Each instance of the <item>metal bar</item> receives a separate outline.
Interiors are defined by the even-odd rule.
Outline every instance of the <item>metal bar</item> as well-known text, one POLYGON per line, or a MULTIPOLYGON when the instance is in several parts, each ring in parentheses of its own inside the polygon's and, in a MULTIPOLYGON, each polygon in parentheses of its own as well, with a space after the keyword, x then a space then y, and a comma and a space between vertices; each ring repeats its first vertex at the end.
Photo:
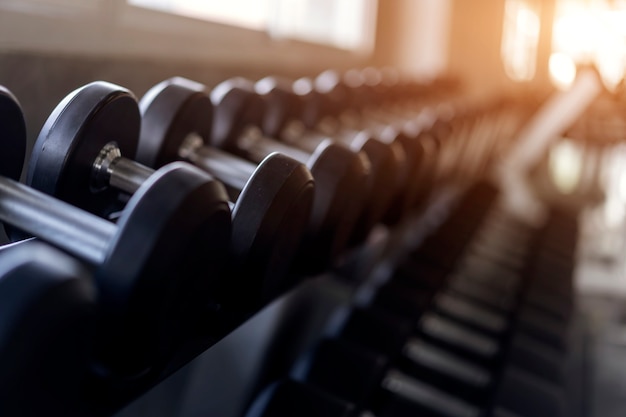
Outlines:
POLYGON ((260 162, 266 157, 273 152, 278 152, 294 159, 306 165, 311 156, 311 153, 293 146, 287 145, 271 138, 265 137, 261 137, 251 144, 251 146, 244 150, 249 154, 251 159, 260 162))
POLYGON ((27 186, 6 178, 0 178, 0 220, 42 239, 93 265, 98 265, 104 261, 107 250, 117 230, 116 225, 80 209, 27 186))
POLYGON ((188 154, 187 159, 197 166, 203 169, 228 186, 239 191, 243 189, 245 185, 256 170, 257 165, 241 158, 218 149, 211 147, 203 146, 188 154))
POLYGON ((117 188, 130 194, 134 194, 139 188, 154 172, 154 170, 129 159, 122 157, 120 157, 111 162, 108 171, 110 176, 109 181, 110 186, 117 188))

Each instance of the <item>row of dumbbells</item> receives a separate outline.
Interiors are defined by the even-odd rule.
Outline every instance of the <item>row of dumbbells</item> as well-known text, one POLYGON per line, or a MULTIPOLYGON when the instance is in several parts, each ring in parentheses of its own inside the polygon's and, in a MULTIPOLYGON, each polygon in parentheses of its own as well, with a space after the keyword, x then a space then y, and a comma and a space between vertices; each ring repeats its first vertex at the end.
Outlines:
POLYGON ((421 101, 392 111, 373 102, 358 112, 347 111, 354 96, 344 79, 329 71, 316 79, 303 94, 304 79, 287 86, 281 80, 269 78, 255 84, 243 79, 230 79, 208 92, 203 85, 178 77, 156 85, 138 102, 129 90, 104 82, 95 82, 73 91, 54 109, 37 138, 27 170, 26 185, 18 183, 25 151, 25 122, 16 98, 4 88, 0 94, 1 140, 0 218, 15 241, 31 234, 80 260, 80 264, 36 240, 27 240, 1 249, 3 312, 0 328, 0 407, 24 415, 38 413, 30 410, 61 410, 68 416, 77 392, 108 393, 127 401, 218 339, 256 309, 295 284, 297 277, 324 270, 351 246, 359 245, 377 222, 397 223, 415 208, 433 184, 472 165, 484 164, 499 134, 515 125, 495 116, 490 133, 481 135, 481 152, 464 155, 472 120, 482 120, 471 114, 456 125, 445 119, 439 124, 435 113, 421 101))
POLYGON ((572 415, 570 392, 570 334, 574 300, 572 278, 578 227, 575 216, 554 211, 542 228, 534 228, 519 222, 492 206, 496 195, 493 188, 484 184, 477 187, 463 200, 449 220, 401 264, 389 280, 365 291, 370 297, 341 308, 331 319, 320 340, 295 363, 289 372, 261 391, 251 402, 245 417, 400 416, 458 417, 465 416, 500 416, 539 417, 572 415))

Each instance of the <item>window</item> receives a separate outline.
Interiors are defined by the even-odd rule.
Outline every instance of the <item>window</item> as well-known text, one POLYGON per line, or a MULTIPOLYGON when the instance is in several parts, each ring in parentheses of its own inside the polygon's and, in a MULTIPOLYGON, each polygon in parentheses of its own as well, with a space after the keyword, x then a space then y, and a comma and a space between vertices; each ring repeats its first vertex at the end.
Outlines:
POLYGON ((241 26, 246 28, 265 31, 278 40, 288 38, 329 45, 343 49, 360 50, 370 50, 373 44, 374 24, 377 0, 203 0, 128 0, 131 5, 149 8, 175 14, 222 23, 241 26))
POLYGON ((535 10, 541 6, 525 0, 507 0, 505 3, 503 34, 501 46, 501 54, 506 74, 512 79, 516 81, 527 81, 532 80, 535 74, 540 28, 540 20, 538 10, 535 10))
POLYGON ((184 16, 237 25, 249 28, 262 30, 266 28, 269 20, 269 13, 271 4, 271 0, 163 0, 127 0, 131 5, 155 9, 165 12, 184 16))
MULTIPOLYGON (((553 29, 552 48, 553 55, 562 60, 568 59, 572 62, 568 65, 592 64, 597 68, 605 85, 609 88, 615 88, 624 77, 624 70, 626 63, 626 27, 624 23, 626 19, 626 1, 620 0, 609 1, 603 0, 586 1, 580 0, 557 0, 553 29)), ((559 83, 564 78, 562 72, 551 68, 550 73, 555 83, 559 83)))
POLYGON ((288 67, 292 71, 313 71, 331 67, 362 66, 373 48, 375 19, 377 0, 106 0, 0 0, 0 50, 7 51, 63 53, 77 55, 130 57, 141 59, 165 58, 171 60, 183 60, 232 67, 254 66, 267 69, 288 67))

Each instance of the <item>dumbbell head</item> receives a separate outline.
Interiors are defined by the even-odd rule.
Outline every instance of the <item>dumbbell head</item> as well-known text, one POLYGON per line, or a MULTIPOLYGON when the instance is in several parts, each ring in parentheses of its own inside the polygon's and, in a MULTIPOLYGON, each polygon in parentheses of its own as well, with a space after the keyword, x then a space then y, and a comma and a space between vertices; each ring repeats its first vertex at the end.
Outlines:
MULTIPOLYGON (((102 306, 101 335, 118 334, 116 338, 103 337, 97 346, 104 357, 124 368, 122 372, 144 372, 169 343, 174 343, 182 330, 209 312, 201 310, 211 303, 217 304, 216 295, 223 259, 227 257, 227 244, 230 234, 230 212, 224 187, 201 171, 187 164, 175 163, 154 172, 128 201, 107 244, 95 274, 102 306)), ((103 146, 112 141, 121 149, 134 155, 140 124, 140 114, 135 100, 128 91, 112 84, 96 82, 75 91, 60 103, 47 120, 34 146, 34 153, 29 165, 28 180, 32 187, 104 215, 111 205, 110 200, 119 198, 118 193, 109 189, 93 190, 90 179, 91 169, 103 146)))
MULTIPOLYGON (((231 250, 239 268, 244 268, 238 275, 249 276, 247 284, 240 283, 237 292, 246 286, 244 292, 266 299, 281 289, 287 270, 304 234, 309 217, 313 194, 312 176, 304 166, 291 159, 279 154, 272 154, 261 162, 239 194, 233 212, 233 227, 231 250)), ((247 94, 235 87, 230 94, 225 87, 222 91, 225 108, 213 105, 203 85, 181 78, 172 78, 156 85, 142 99, 140 103, 145 127, 142 131, 137 160, 156 166, 181 158, 178 151, 184 138, 192 134, 207 146, 213 129, 211 116, 215 108, 214 121, 221 119, 218 131, 223 133, 221 143, 235 140, 240 119, 249 120, 244 108, 241 115, 236 111, 229 115, 228 109, 238 109, 240 100, 247 94)))
MULTIPOLYGON (((354 152, 344 146, 326 141, 319 145, 308 160, 307 164, 316 181, 316 188, 311 222, 306 245, 300 256, 299 266, 310 271, 322 268, 331 261, 344 249, 362 211, 366 196, 368 183, 371 179, 370 165, 364 153, 354 152)), ((296 122, 301 110, 299 97, 291 91, 291 84, 276 77, 267 77, 255 83, 255 90, 263 99, 263 126, 265 135, 278 139, 283 131, 290 128, 290 124, 296 122)))
MULTIPOLYGON (((412 135, 405 133, 404 129, 390 125, 384 125, 380 122, 374 122, 377 139, 387 144, 395 151, 402 162, 398 164, 396 174, 396 188, 392 203, 383 220, 387 224, 396 224, 414 205, 415 196, 419 191, 422 178, 420 171, 425 151, 421 143, 412 135)), ((345 104, 337 105, 337 107, 355 112, 368 107, 379 107, 382 103, 387 89, 383 84, 383 77, 381 71, 369 67, 362 70, 352 69, 341 75, 334 71, 326 71, 318 75, 315 80, 315 88, 322 94, 328 95, 331 101, 340 101, 345 104)), ((364 120, 367 126, 367 114, 364 120)))
MULTIPOLYGON (((402 150, 373 138, 367 131, 361 131, 350 141, 349 148, 354 152, 364 152, 370 161, 371 173, 365 207, 358 220, 351 240, 355 243, 361 242, 376 223, 382 220, 385 214, 389 209, 397 189, 398 178, 405 156, 402 150)), ((323 73, 329 75, 328 88, 322 88, 314 80, 307 78, 302 78, 295 81, 292 88, 303 102, 301 118, 307 128, 315 130, 329 121, 338 117, 340 106, 326 94, 321 92, 328 91, 336 80, 333 76, 334 72, 323 73)))
MULTIPOLYGON (((363 197, 363 186, 367 175, 365 163, 362 159, 343 147, 329 142, 317 148, 308 160, 307 164, 316 181, 315 195, 304 248, 300 253, 297 268, 309 272, 313 269, 323 268, 344 249, 361 208, 363 197)), ((266 94, 262 95, 255 91, 255 85, 248 80, 241 78, 234 78, 221 83, 212 91, 211 96, 216 112, 224 121, 221 127, 214 128, 213 132, 215 141, 233 152, 246 153, 239 142, 242 131, 247 127, 261 128, 269 111, 273 123, 280 130, 297 115, 298 98, 285 92, 277 81, 272 83, 270 78, 266 79, 266 94), (278 104, 278 108, 270 107, 278 104)))
POLYGON ((272 138, 279 138, 289 122, 298 121, 302 112, 302 102, 298 96, 292 91, 292 82, 286 79, 272 76, 268 76, 257 81, 254 85, 255 92, 263 97, 264 103, 263 119, 261 125, 264 134, 272 138))
POLYGON ((381 93, 384 88, 382 84, 382 74, 377 70, 371 67, 367 67, 363 69, 351 69, 345 72, 342 76, 343 83, 347 86, 350 91, 348 94, 352 97, 352 104, 361 107, 366 107, 369 105, 378 105, 381 97, 381 93))
POLYGON ((77 403, 77 396, 86 375, 95 319, 96 297, 89 274, 75 261, 62 253, 36 241, 31 240, 0 249, 0 415, 71 415, 72 405, 77 403))
POLYGON ((0 138, 2 150, 0 154, 0 175, 17 180, 20 176, 23 166, 26 148, 26 132, 25 123, 21 108, 15 97, 5 88, 0 85, 0 115, 2 130, 2 134, 0 138))
POLYGON ((307 128, 312 129, 316 129, 321 122, 326 122, 335 117, 339 112, 336 102, 332 100, 326 95, 321 93, 317 90, 313 79, 307 77, 303 77, 294 81, 292 88, 294 92, 298 95, 301 101, 301 111, 300 118, 307 128))
POLYGON ((94 165, 106 144, 115 144, 123 155, 134 155, 136 151, 140 122, 135 98, 129 91, 109 83, 95 82, 75 90, 64 98, 56 107, 46 121, 33 148, 27 172, 27 183, 33 187, 102 217, 106 217, 113 212, 120 209, 120 191, 110 187, 96 188, 93 173, 94 165))
POLYGON ((353 105, 353 100, 350 94, 349 86, 345 83, 339 73, 334 70, 326 70, 316 76, 313 80, 315 91, 327 97, 329 102, 333 104, 333 111, 337 114, 353 105))
POLYGON ((236 77, 224 81, 215 86, 209 94, 214 107, 214 119, 211 140, 212 144, 223 149, 236 151, 238 147, 238 142, 245 129, 262 126, 263 116, 263 101, 257 94, 253 94, 254 86, 252 82, 244 78, 236 77))

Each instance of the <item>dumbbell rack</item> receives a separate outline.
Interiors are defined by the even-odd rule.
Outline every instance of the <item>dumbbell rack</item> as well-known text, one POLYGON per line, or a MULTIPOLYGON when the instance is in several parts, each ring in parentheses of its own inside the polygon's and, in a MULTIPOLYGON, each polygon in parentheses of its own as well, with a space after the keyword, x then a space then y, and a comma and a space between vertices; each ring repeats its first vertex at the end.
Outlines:
MULTIPOLYGON (((420 211, 397 227, 353 252, 337 270, 311 279, 266 307, 221 341, 147 393, 116 414, 117 417, 154 416, 189 416, 212 415, 228 417, 242 416, 254 398, 267 384, 288 374, 300 356, 315 346, 327 331, 334 313, 343 306, 355 304, 368 297, 386 276, 392 275, 407 258, 415 255, 429 237, 436 234, 439 227, 457 219, 468 207, 468 195, 476 194, 476 188, 470 189, 450 186, 440 190, 420 211)), ((564 360, 566 377, 562 397, 556 401, 564 407, 553 415, 586 416, 584 352, 586 336, 584 327, 574 311, 567 320, 570 332, 567 338, 567 360, 564 360)), ((491 204, 479 204, 467 223, 466 242, 459 235, 458 253, 462 254, 473 239, 491 204)), ((514 403, 534 400, 521 394, 518 398, 510 398, 506 400, 514 403)), ((538 386, 539 398, 544 387, 538 386)))
MULTIPOLYGON (((80 416, 200 415, 281 417, 295 415, 320 416, 274 387, 288 386, 306 396, 322 393, 352 415, 401 416, 552 416, 585 414, 581 353, 585 333, 578 328, 572 279, 577 235, 577 215, 553 210, 546 224, 538 228, 517 220, 497 204, 504 192, 487 180, 493 161, 503 155, 526 110, 513 106, 523 114, 507 127, 507 100, 480 105, 458 101, 452 123, 444 112, 425 135, 432 135, 433 154, 420 147, 430 142, 418 131, 402 128, 389 137, 381 134, 391 120, 365 128, 349 110, 341 139, 360 147, 353 133, 366 132, 390 157, 393 175, 378 185, 390 189, 388 206, 403 214, 390 212, 352 235, 352 244, 317 277, 294 275, 288 292, 264 307, 260 299, 230 311, 213 300, 186 307, 185 300, 200 298, 195 286, 186 287, 185 297, 173 297, 179 302, 164 321, 167 337, 152 332, 152 322, 143 322, 117 339, 99 332, 98 357, 92 364, 93 378, 82 387, 65 391, 85 394, 75 397, 80 416), (216 332, 182 339, 178 348, 167 346, 173 335, 197 328, 216 332), (215 329, 197 322, 224 312, 224 318, 215 329), (409 164, 401 154, 413 155, 420 148, 423 152, 409 164), (388 320, 383 327, 369 316, 381 314, 388 320), (117 366, 126 379, 112 384, 117 366), (378 343, 388 336, 399 344, 378 343), (145 332, 154 337, 141 339, 145 332)), ((101 165, 114 178, 135 179, 125 193, 137 192, 128 205, 168 219, 157 204, 132 204, 149 191, 171 198, 178 184, 199 184, 206 193, 202 206, 181 203, 181 207, 195 209, 205 217, 211 201, 219 202, 220 216, 228 220, 228 197, 209 175, 178 162, 156 171, 121 157, 117 148, 108 162, 109 135, 98 135, 98 163, 77 164, 84 172, 59 178, 92 178, 101 165), (116 175, 113 160, 133 175, 116 175)), ((41 195, 32 188, 6 180, 7 187, 15 192, 15 201, 36 201, 41 212, 54 212, 50 219, 85 217, 84 224, 97 224, 103 231, 95 256, 83 256, 99 269, 108 237, 127 226, 129 213, 115 225, 41 195)), ((197 244, 189 247, 194 256, 176 258, 177 250, 161 250, 155 259, 178 265, 168 273, 165 267, 141 268, 136 277, 157 275, 195 277, 204 282, 204 267, 214 265, 195 252, 216 254, 197 244)), ((128 91, 106 83, 94 83, 73 93, 95 105, 53 112, 52 116, 84 114, 86 127, 92 119, 86 109, 101 109, 100 89, 135 110, 118 112, 123 115, 135 114, 135 128, 140 124, 137 102, 128 91)), ((67 155, 78 148, 48 146, 54 138, 67 145, 89 138, 90 129, 78 129, 68 137, 48 128, 66 125, 47 122, 35 146, 34 163, 73 160, 67 155)), ((226 290, 234 305, 250 296, 247 281, 260 271, 253 268, 246 274, 233 274, 226 290)), ((71 252, 81 254, 85 245, 66 246, 83 236, 76 233, 76 239, 59 239, 57 235, 40 236, 71 252)), ((188 229, 174 226, 172 233, 186 243, 197 243, 194 224, 188 229)), ((102 265, 122 265, 132 258, 133 239, 129 239, 122 256, 102 265)), ((35 234, 37 228, 32 217, 27 216, 12 225, 35 234)), ((190 84, 190 94, 210 104, 202 85, 190 84)), ((106 330, 138 324, 140 320, 112 320, 106 330)), ((396 120, 396 115, 371 110, 371 119, 396 120)), ((101 303, 116 313, 119 301, 135 299, 129 296, 101 303)), ((7 197, 4 210, 19 217, 23 214, 7 197)), ((365 214, 380 195, 377 191, 368 196, 365 214)), ((48 183, 51 175, 38 175, 35 168, 28 175, 48 183)), ((129 309, 140 319, 153 308, 129 309)), ((355 103, 374 92, 367 89, 355 94, 355 103)), ((72 399, 60 402, 59 410, 73 409, 72 399)), ((269 237, 292 228, 282 227, 267 233, 269 237)), ((281 256, 291 248, 288 243, 275 253, 281 256)), ((167 247, 178 239, 157 239, 167 247)), ((279 284, 269 298, 282 294, 279 284)), ((195 217, 204 232, 204 217, 195 217)), ((59 108, 79 101, 63 100, 59 108)), ((141 295, 153 294, 147 286, 141 295)), ((260 207, 251 203, 252 214, 260 207)), ((380 179, 389 172, 381 168, 380 179)), ((102 295, 118 293, 104 289, 102 295)))

